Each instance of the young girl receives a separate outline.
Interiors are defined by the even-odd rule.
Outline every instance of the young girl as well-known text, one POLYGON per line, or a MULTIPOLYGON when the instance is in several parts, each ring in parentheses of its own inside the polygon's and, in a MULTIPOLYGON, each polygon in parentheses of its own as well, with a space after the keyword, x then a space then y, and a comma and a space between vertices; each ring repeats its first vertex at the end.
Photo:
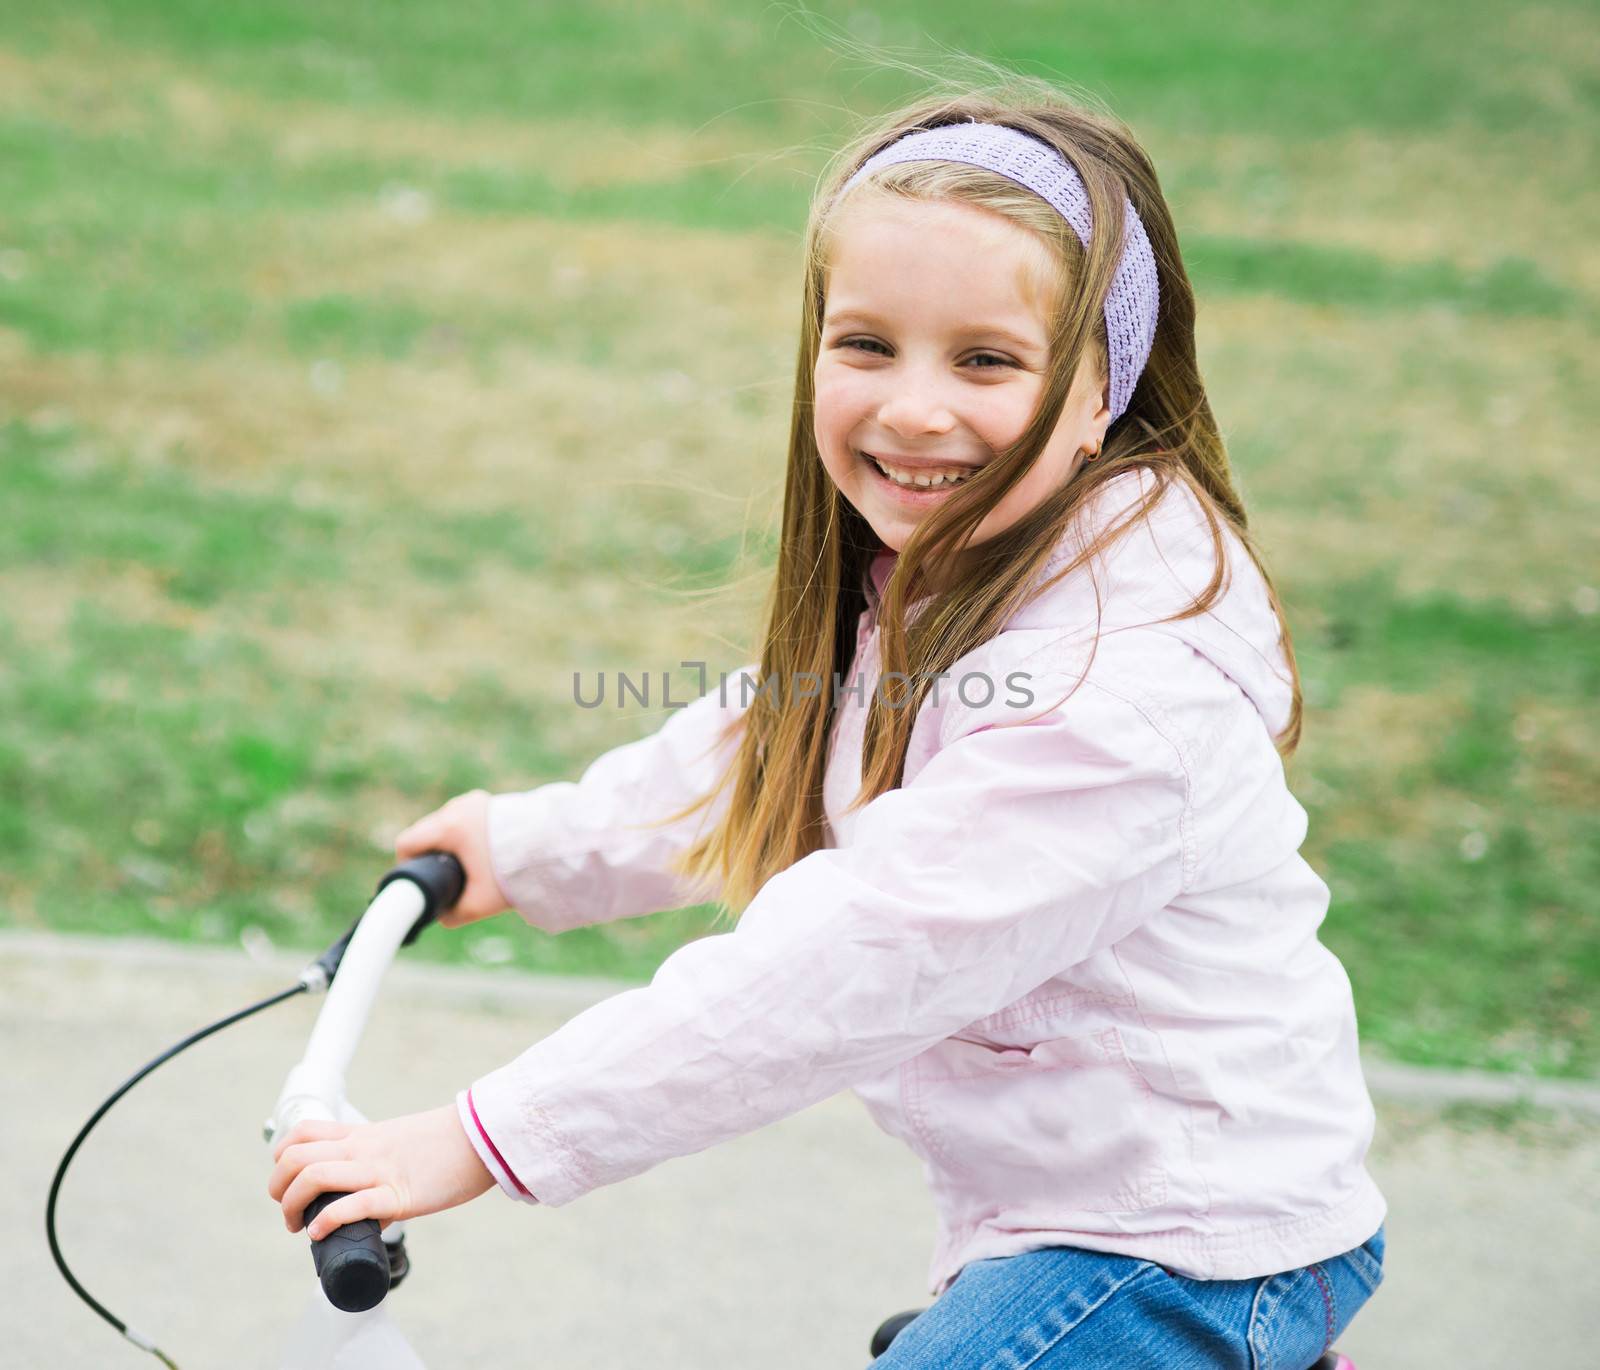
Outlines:
POLYGON ((567 783, 458 798, 401 834, 400 856, 440 847, 461 857, 469 878, 451 927, 511 908, 547 932, 718 898, 741 915, 734 930, 683 946, 646 986, 600 1003, 436 1111, 362 1127, 304 1124, 279 1142, 270 1188, 292 1232, 317 1192, 350 1190, 312 1225, 313 1237, 363 1216, 387 1222, 460 1204, 496 1185, 514 1199, 555 1205, 782 1118, 848 1087, 923 1160, 941 1221, 930 1281, 938 1300, 894 1340, 883 1366, 1312 1366, 1382 1279, 1384 1201, 1363 1165, 1373 1128, 1347 975, 1316 937, 1330 892, 1299 854, 1307 816, 1286 787, 1283 764, 1299 737, 1300 695, 1288 628, 1255 550, 1195 361, 1194 300, 1153 166, 1124 126, 1030 87, 1024 98, 984 91, 915 104, 845 150, 817 196, 808 230, 799 360, 776 583, 761 660, 567 783))

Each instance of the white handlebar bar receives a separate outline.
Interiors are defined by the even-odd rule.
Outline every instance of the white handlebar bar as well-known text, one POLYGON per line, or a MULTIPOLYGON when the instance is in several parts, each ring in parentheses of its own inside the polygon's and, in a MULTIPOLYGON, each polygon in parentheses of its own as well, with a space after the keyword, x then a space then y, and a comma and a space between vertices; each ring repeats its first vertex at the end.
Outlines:
POLYGON ((289 1073, 268 1125, 268 1141, 306 1120, 365 1121, 349 1105, 344 1093, 346 1073, 364 1031, 383 978, 401 944, 425 909, 426 896, 414 881, 399 878, 386 885, 373 900, 357 925, 312 1031, 302 1060, 289 1073))

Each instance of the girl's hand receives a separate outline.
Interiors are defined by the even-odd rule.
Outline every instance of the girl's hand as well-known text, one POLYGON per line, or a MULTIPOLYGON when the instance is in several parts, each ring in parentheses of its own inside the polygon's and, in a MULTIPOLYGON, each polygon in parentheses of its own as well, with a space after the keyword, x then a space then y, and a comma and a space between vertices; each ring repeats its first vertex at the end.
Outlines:
POLYGON ((381 1231, 394 1221, 441 1211, 465 1203, 489 1190, 495 1183, 462 1130, 454 1104, 437 1109, 373 1124, 352 1125, 320 1121, 300 1123, 276 1142, 268 1193, 281 1204, 288 1231, 300 1231, 306 1206, 321 1192, 344 1192, 348 1196, 329 1205, 312 1223, 309 1236, 319 1240, 343 1225, 365 1218, 377 1218, 381 1231))
POLYGON ((467 879, 460 899, 451 911, 439 915, 436 921, 445 928, 456 928, 497 915, 509 907, 493 873, 488 850, 488 811, 490 795, 480 788, 451 799, 444 806, 404 829, 396 839, 395 851, 401 861, 433 850, 452 852, 461 862, 467 879))

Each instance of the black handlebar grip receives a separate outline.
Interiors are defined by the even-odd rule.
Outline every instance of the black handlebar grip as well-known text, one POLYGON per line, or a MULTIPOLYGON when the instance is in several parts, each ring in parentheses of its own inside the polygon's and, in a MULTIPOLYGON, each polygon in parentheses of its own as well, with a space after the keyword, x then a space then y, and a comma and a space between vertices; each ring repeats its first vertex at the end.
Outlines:
MULTIPOLYGON (((347 1312, 363 1312, 383 1301, 390 1287, 390 1264, 377 1219, 363 1219, 336 1229, 325 1238, 312 1240, 311 1246, 314 1265, 325 1295, 333 1306, 347 1312)), ((324 1193, 315 1197, 306 1207, 303 1218, 306 1228, 331 1203, 346 1196, 341 1193, 324 1193)))
POLYGON ((425 909, 401 944, 405 946, 411 945, 423 929, 439 915, 452 909, 460 898, 466 881, 464 869, 454 854, 436 850, 411 859, 393 868, 382 877, 377 887, 378 892, 397 879, 410 879, 421 888, 425 897, 425 909))

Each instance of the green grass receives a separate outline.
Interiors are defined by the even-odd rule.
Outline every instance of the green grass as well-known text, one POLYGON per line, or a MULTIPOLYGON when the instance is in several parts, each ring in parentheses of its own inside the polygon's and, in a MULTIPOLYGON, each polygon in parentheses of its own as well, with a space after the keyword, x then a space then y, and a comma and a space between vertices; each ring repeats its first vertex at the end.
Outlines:
POLYGON ((1593 1017, 1594 989, 1600 982, 1600 911, 1591 893, 1600 877, 1600 763, 1582 737, 1518 736, 1519 718, 1533 702, 1575 721, 1585 718, 1600 690, 1600 639, 1592 618, 1568 611, 1538 622, 1495 602, 1468 604, 1446 594, 1402 601, 1381 581, 1342 585, 1326 599, 1322 632, 1299 648, 1306 684, 1329 712, 1337 711, 1345 691, 1363 685, 1462 705, 1418 760, 1398 766, 1383 756, 1381 737, 1355 754, 1341 755, 1314 739, 1308 744, 1305 772, 1312 782, 1310 856, 1326 872, 1335 897, 1323 937, 1357 973, 1363 1034, 1406 1060, 1590 1075, 1600 1068, 1593 1017), (1577 803, 1553 802, 1548 781, 1554 772, 1573 782, 1577 803), (1382 841, 1361 820, 1361 805, 1370 804, 1391 820, 1382 841), (1353 826, 1360 836, 1324 838, 1353 826))
MULTIPOLYGON (((1201 363, 1295 626, 1307 691, 1306 743, 1291 776, 1312 817, 1306 853, 1334 892, 1323 936, 1350 969, 1364 1036, 1404 1060, 1581 1075, 1600 1071, 1599 762, 1590 399, 1599 280, 1579 251, 1600 215, 1580 166, 1592 163, 1600 93, 1587 60, 1600 31, 1591 9, 1355 4, 1081 8, 1047 26, 1030 7, 795 7, 259 4, 79 1, 1 15, 0 222, 0 788, 0 919, 12 925, 317 947, 348 923, 388 858, 380 838, 459 790, 574 776, 598 751, 655 727, 658 716, 577 711, 565 696, 572 669, 745 658, 746 610, 674 607, 673 596, 770 563, 791 380, 798 240, 815 171, 851 120, 909 94, 914 77, 845 60, 819 36, 831 26, 937 64, 940 44, 1065 77, 1103 95, 1155 148, 1201 305, 1201 363), (595 170, 568 149, 589 125, 656 151, 595 170), (1515 180, 1499 216, 1462 177, 1486 168, 1515 180), (1371 147, 1419 169, 1412 183, 1385 177, 1371 147), (1347 166, 1336 197, 1317 177, 1347 166)), ((501 919, 421 944, 431 957, 642 977, 711 917, 701 908, 545 939, 501 919)))
MULTIPOLYGON (((249 928, 295 946, 322 942, 363 905, 386 856, 360 821, 385 778, 406 777, 416 805, 470 788, 480 781, 486 742, 506 771, 548 775, 579 759, 549 749, 559 732, 553 710, 530 720, 530 705, 492 678, 471 678, 442 701, 422 688, 426 671, 389 693, 388 709, 413 721, 402 745, 386 715, 346 680, 283 675, 254 634, 213 624, 136 620, 84 595, 46 649, 27 648, 8 608, 0 609, 0 790, 24 802, 0 806, 0 833, 14 855, 0 881, 0 901, 13 924, 25 899, 29 922, 71 931, 124 931, 234 942, 249 928)), ((0 572, 25 565, 110 582, 135 572, 156 582, 153 607, 276 605, 331 591, 350 575, 344 548, 359 546, 378 530, 353 514, 299 509, 287 498, 198 489, 177 474, 75 462, 72 435, 11 426, 0 433, 9 515, 0 527, 0 572)), ((448 960, 474 959, 485 937, 516 965, 643 977, 678 941, 707 924, 710 911, 690 911, 618 931, 580 930, 561 938, 508 938, 506 927, 488 925, 431 940, 430 953, 448 960)), ((520 574, 537 574, 543 562, 535 536, 503 514, 446 515, 389 506, 371 521, 404 527, 417 575, 433 573, 417 559, 471 547, 474 573, 499 557, 520 574)))
POLYGON ((1506 258, 1481 271, 1467 271, 1446 260, 1393 264, 1372 253, 1308 245, 1201 237, 1191 238, 1185 261, 1199 290, 1206 293, 1265 294, 1311 304, 1389 313, 1403 313, 1434 306, 1495 318, 1600 318, 1593 303, 1552 279, 1538 264, 1521 258, 1506 258))
POLYGON ((1395 130, 1441 127, 1496 129, 1571 112, 1558 78, 1568 77, 1592 106, 1597 91, 1577 45, 1542 47, 1581 6, 1546 5, 1547 27, 1531 30, 1503 7, 1478 1, 1453 8, 1446 23, 1430 5, 1375 6, 1354 0, 1302 10, 1260 0, 1220 9, 1197 0, 1138 8, 1097 0, 1048 25, 1028 6, 973 7, 950 0, 885 5, 866 15, 843 2, 745 7, 675 2, 644 7, 618 0, 576 7, 520 6, 485 0, 439 8, 352 3, 333 12, 308 0, 274 0, 242 9, 168 0, 77 0, 66 9, 12 11, 0 31, 25 51, 47 49, 65 32, 89 32, 112 47, 159 51, 277 100, 322 100, 365 107, 437 109, 457 116, 570 114, 602 120, 702 122, 731 116, 758 128, 808 123, 817 105, 840 107, 851 94, 876 102, 901 98, 912 83, 904 73, 863 74, 815 39, 818 31, 849 32, 928 61, 942 46, 1073 78, 1153 121, 1215 129, 1255 129, 1266 119, 1286 137, 1355 126, 1395 130), (1507 54, 1540 60, 1546 80, 1529 82, 1506 61, 1507 54))

